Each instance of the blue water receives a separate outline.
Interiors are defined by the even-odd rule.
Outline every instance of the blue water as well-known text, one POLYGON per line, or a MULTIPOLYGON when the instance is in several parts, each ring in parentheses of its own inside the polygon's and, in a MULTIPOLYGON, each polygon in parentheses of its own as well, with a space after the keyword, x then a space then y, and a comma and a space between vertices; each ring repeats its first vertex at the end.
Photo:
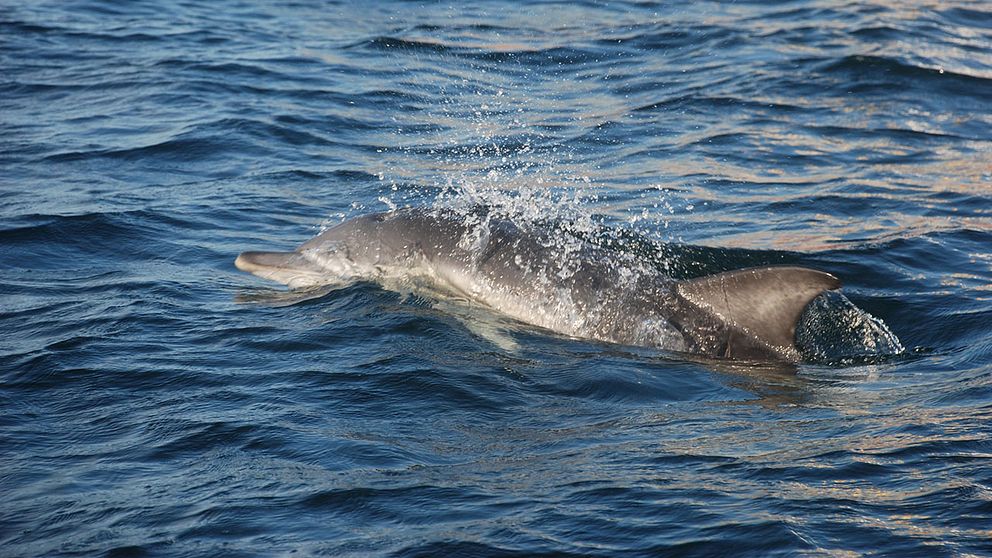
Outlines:
MULTIPOLYGON (((933 556, 992 555, 992 10, 985 2, 611 2, 347 3, 58 0, 5 4, 0 13, 0 547, 2 556, 539 555, 933 556), (825 354, 792 368, 715 362, 662 352, 565 338, 507 323, 497 339, 478 334, 456 310, 365 283, 301 298, 233 268, 243 249, 288 250, 344 217, 406 205, 494 208, 509 216, 627 234, 626 250, 684 277, 750 265, 791 264, 826 270, 843 279, 845 296, 897 335, 904 351, 825 354)), ((838 334, 811 322, 800 333, 830 348, 838 334)))

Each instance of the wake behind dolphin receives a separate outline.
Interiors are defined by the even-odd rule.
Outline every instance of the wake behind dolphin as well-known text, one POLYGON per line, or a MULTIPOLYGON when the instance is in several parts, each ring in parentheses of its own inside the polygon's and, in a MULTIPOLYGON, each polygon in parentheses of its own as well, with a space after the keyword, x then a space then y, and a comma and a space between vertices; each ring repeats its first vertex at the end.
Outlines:
POLYGON ((405 209, 353 218, 323 232, 292 252, 243 252, 234 262, 239 269, 296 288, 374 280, 388 289, 417 284, 482 305, 520 321, 575 337, 732 359, 799 361, 801 355, 795 344, 796 325, 808 304, 821 293, 841 287, 838 279, 830 274, 802 267, 760 267, 728 272, 677 282, 656 270, 622 262, 616 253, 577 239, 564 249, 547 231, 526 231, 509 220, 472 221, 452 212, 405 209))

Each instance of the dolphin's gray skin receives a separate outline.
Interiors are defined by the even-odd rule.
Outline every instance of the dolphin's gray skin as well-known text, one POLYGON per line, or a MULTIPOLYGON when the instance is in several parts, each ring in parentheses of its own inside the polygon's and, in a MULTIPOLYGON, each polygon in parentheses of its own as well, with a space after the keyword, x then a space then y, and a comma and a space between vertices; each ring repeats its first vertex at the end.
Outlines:
POLYGON ((366 280, 377 281, 386 287, 417 284, 478 303, 518 320, 570 336, 734 359, 799 361, 800 355, 794 343, 795 327, 807 304, 824 291, 841 287, 838 279, 826 273, 799 267, 761 267, 728 272, 685 281, 673 281, 655 270, 618 263, 617 254, 575 239, 564 245, 547 232, 527 233, 506 220, 482 221, 448 212, 406 209, 354 218, 337 225, 290 252, 243 252, 234 263, 239 269, 295 288, 366 280))

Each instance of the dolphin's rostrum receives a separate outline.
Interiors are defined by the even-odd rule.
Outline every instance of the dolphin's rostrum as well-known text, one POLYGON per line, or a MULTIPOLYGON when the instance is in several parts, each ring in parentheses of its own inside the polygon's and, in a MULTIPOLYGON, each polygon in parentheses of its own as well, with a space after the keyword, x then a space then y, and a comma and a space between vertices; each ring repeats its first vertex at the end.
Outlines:
POLYGON ((799 267, 760 267, 727 272, 684 281, 674 281, 657 270, 622 262, 614 252, 574 238, 564 245, 548 232, 524 231, 509 220, 491 219, 480 220, 451 212, 408 209, 353 218, 325 231, 292 252, 243 252, 235 262, 239 269, 295 288, 369 280, 378 282, 387 288, 415 284, 481 304, 518 320, 570 336, 727 358, 799 361, 800 355, 794 342, 796 324, 809 302, 822 292, 840 287, 840 281, 830 274, 799 267))

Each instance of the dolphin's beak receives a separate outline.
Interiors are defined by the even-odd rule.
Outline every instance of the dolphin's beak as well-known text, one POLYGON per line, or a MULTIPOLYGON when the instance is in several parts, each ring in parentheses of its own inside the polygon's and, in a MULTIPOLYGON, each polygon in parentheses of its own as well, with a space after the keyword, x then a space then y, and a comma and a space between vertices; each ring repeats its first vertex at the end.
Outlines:
POLYGON ((260 277, 281 283, 293 288, 312 286, 326 283, 323 270, 314 264, 298 252, 244 252, 236 258, 235 265, 238 269, 260 277))

